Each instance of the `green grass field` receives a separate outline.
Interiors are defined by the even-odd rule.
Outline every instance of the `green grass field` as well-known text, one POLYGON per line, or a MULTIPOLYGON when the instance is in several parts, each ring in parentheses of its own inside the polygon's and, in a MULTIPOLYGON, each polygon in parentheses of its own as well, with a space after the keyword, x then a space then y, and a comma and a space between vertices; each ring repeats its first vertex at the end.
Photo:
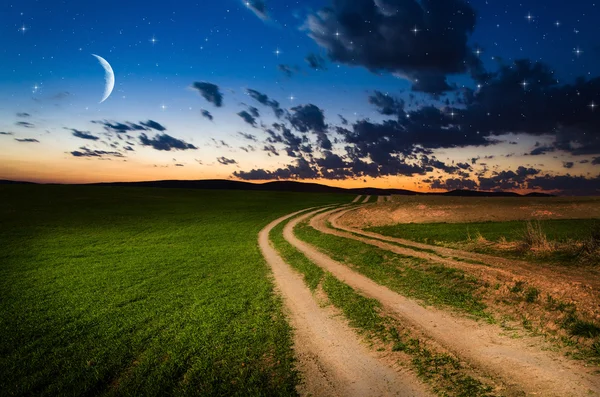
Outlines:
POLYGON ((271 220, 299 209, 337 202, 348 202, 355 196, 258 192, 204 191, 127 188, 49 186, 1 186, 0 194, 0 395, 294 395, 298 379, 293 367, 290 330, 281 311, 281 303, 274 294, 267 267, 257 246, 257 233, 271 220))
POLYGON ((582 245, 597 240, 600 227, 600 219, 566 219, 564 220, 550 220, 534 221, 529 224, 536 230, 539 230, 543 240, 549 243, 550 249, 543 250, 529 249, 526 244, 518 244, 528 241, 527 222, 522 221, 468 223, 428 223, 420 224, 414 223, 368 228, 367 230, 384 235, 436 245, 456 247, 477 252, 533 261, 563 265, 598 264, 598 258, 594 258, 596 253, 586 254, 582 245), (503 241, 516 243, 512 249, 503 249, 491 243, 499 243, 503 241), (483 236, 483 242, 478 239, 483 236))

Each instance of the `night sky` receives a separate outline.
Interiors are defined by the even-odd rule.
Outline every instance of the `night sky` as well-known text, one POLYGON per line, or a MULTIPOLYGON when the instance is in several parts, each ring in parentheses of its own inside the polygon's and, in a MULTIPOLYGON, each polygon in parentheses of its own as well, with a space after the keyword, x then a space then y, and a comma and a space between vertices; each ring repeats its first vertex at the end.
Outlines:
POLYGON ((374 186, 429 191, 463 189, 559 192, 563 194, 598 194, 600 190, 600 4, 594 1, 434 0, 248 0, 148 2, 144 1, 8 0, 0 3, 0 179, 46 182, 79 182, 230 178, 249 181, 300 180, 349 187, 374 186), (100 104, 105 88, 105 70, 92 54, 102 57, 113 67, 116 83, 110 97, 100 104))

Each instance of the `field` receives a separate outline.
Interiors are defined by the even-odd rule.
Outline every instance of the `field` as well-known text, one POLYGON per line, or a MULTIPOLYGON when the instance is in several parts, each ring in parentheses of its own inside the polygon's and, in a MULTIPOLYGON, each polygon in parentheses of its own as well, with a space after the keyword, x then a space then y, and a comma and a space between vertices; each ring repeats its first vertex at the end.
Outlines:
POLYGON ((274 295, 268 269, 257 247, 256 236, 263 226, 278 216, 306 207, 350 200, 339 195, 78 187, 57 186, 2 186, 0 190, 0 314, 0 395, 76 395, 95 394, 144 395, 184 394, 227 395, 294 395, 298 379, 293 367, 290 328, 283 316, 280 300, 274 295))
POLYGON ((110 187, 0 186, 0 244, 0 376, 0 395, 222 395, 381 396, 385 395, 444 396, 572 396, 600 394, 600 285, 596 233, 600 200, 582 198, 473 199, 449 197, 377 197, 317 194, 110 187))

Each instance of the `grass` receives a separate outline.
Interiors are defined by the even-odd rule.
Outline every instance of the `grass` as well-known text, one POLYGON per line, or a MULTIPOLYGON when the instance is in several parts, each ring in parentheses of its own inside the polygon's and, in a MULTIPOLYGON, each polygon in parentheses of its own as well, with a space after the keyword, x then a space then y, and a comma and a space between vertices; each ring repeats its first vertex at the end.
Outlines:
POLYGON ((297 236, 302 240, 317 247, 337 261, 354 265, 353 269, 381 284, 386 286, 404 295, 419 299, 428 304, 439 305, 450 307, 481 318, 490 318, 485 305, 476 295, 476 291, 480 286, 479 281, 460 270, 430 263, 422 259, 395 254, 361 242, 327 234, 322 234, 303 222, 296 227, 295 231, 297 236))
POLYGON ((481 397, 490 396, 491 388, 466 373, 465 369, 457 359, 446 353, 440 353, 426 346, 424 342, 414 337, 409 330, 404 329, 402 335, 398 331, 400 323, 381 314, 381 305, 377 300, 367 298, 359 294, 355 290, 312 262, 284 239, 282 233, 286 223, 282 223, 272 230, 270 238, 284 260, 302 274, 308 287, 314 291, 320 286, 323 290, 332 304, 341 311, 351 326, 368 338, 374 338, 385 345, 389 345, 392 351, 404 351, 410 358, 410 364, 419 376, 433 385, 435 391, 444 396, 469 397, 481 397))
POLYGON ((367 230, 389 236, 442 246, 457 246, 461 248, 468 248, 480 253, 487 253, 516 258, 523 258, 534 261, 540 260, 552 262, 558 264, 579 264, 584 258, 586 263, 593 262, 597 257, 600 238, 599 223, 598 219, 572 219, 568 220, 519 221, 470 223, 451 223, 405 224, 368 228, 367 230), (512 249, 504 249, 493 244, 514 243, 512 249), (582 247, 576 249, 577 244, 582 247))
POLYGON ((295 371, 289 326, 281 312, 281 303, 274 293, 268 269, 257 247, 257 234, 262 227, 277 217, 306 207, 350 200, 349 196, 255 192, 230 192, 127 188, 49 186, 1 186, 0 192, 0 314, 0 389, 4 395, 83 395, 106 394, 131 395, 294 395, 298 379, 295 371))

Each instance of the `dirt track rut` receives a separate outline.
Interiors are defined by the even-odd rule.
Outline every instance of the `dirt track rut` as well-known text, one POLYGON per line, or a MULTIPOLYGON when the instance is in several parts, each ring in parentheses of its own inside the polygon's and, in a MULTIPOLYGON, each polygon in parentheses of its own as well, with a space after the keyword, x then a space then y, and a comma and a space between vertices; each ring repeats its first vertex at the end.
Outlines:
POLYGON ((305 284, 301 276, 286 264, 269 242, 269 233, 276 225, 297 214, 295 213, 281 218, 271 223, 259 233, 259 245, 264 257, 272 269, 276 286, 283 298, 294 333, 294 347, 304 381, 299 391, 301 395, 322 396, 427 396, 431 395, 413 374, 400 372, 389 367, 378 359, 358 338, 355 332, 337 316, 333 309, 320 307, 305 284))
MULTIPOLYGON (((318 210, 293 219, 284 230, 284 237, 312 261, 333 274, 337 278, 369 297, 379 300, 386 309, 398 318, 409 322, 446 348, 492 377, 501 379, 511 393, 522 390, 531 395, 556 396, 578 396, 600 394, 600 385, 598 377, 591 376, 580 364, 572 362, 558 354, 541 350, 535 347, 538 341, 533 338, 514 339, 502 335, 499 327, 458 317, 434 308, 424 308, 417 303, 402 296, 337 262, 294 236, 293 227, 300 222, 313 216, 318 210)), ((330 212, 319 216, 322 220, 330 212)))

